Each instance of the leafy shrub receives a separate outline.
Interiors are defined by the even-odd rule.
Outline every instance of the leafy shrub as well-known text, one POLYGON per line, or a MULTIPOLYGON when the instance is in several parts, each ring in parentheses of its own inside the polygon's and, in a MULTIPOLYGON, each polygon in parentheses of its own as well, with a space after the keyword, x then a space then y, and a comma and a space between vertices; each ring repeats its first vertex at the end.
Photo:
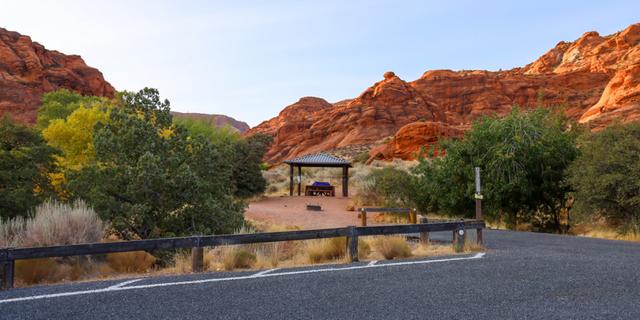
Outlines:
POLYGON ((564 182, 567 168, 577 155, 577 149, 575 144, 576 134, 569 130, 565 119, 545 109, 538 109, 528 112, 521 112, 515 107, 510 114, 503 118, 492 118, 486 117, 473 123, 472 129, 465 134, 464 139, 442 141, 441 146, 447 151, 444 157, 422 159, 414 171, 416 177, 414 199, 421 212, 436 212, 457 215, 461 214, 471 217, 474 213, 474 167, 481 167, 482 174, 485 215, 488 220, 505 221, 510 228, 515 228, 518 223, 540 221, 550 222, 538 227, 544 230, 561 230, 560 214, 567 200, 570 187, 564 182), (541 215, 547 215, 551 218, 539 219, 541 215))
POLYGON ((640 234, 640 124, 636 123, 624 124, 615 124, 600 132, 586 134, 580 141, 580 154, 570 168, 568 180, 574 189, 575 204, 573 209, 579 214, 579 218, 595 220, 602 217, 622 234, 640 234))
POLYGON ((360 184, 359 192, 356 196, 356 203, 363 205, 377 205, 387 207, 405 207, 412 206, 413 188, 412 182, 413 178, 411 174, 404 170, 389 166, 379 169, 374 169, 366 176, 360 184))
POLYGON ((8 116, 0 118, 0 219, 6 219, 18 216, 25 216, 38 204, 54 193, 50 179, 49 174, 55 170, 54 156, 57 152, 45 143, 43 138, 33 129, 13 122, 8 116))
POLYGON ((386 259, 389 260, 397 258, 401 258, 410 257, 412 254, 411 249, 403 236, 383 236, 377 237, 372 241, 372 247, 386 259))

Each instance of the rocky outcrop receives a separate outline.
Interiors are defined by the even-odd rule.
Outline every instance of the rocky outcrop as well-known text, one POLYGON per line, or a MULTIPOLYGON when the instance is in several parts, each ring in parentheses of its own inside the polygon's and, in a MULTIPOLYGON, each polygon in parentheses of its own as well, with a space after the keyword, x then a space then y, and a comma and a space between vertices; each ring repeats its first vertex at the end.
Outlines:
POLYGON ((407 83, 391 72, 385 73, 382 80, 366 90, 357 98, 330 105, 323 100, 322 108, 304 108, 299 105, 309 105, 301 101, 285 109, 279 116, 251 129, 248 133, 261 132, 272 134, 276 139, 267 155, 267 161, 276 162, 298 155, 344 147, 351 145, 378 144, 369 154, 374 158, 388 159, 396 157, 410 160, 422 147, 433 145, 440 136, 454 136, 466 129, 473 120, 484 115, 504 115, 515 105, 525 108, 541 107, 560 108, 571 118, 597 130, 614 120, 631 121, 640 118, 640 24, 634 24, 620 32, 604 37, 595 32, 588 32, 573 42, 562 42, 533 62, 521 68, 495 72, 480 70, 466 71, 434 70, 425 72, 421 78, 407 83))
POLYGON ((320 98, 306 97, 287 107, 276 117, 251 129, 247 134, 262 133, 272 134, 274 141, 265 158, 271 162, 279 162, 286 158, 308 153, 323 151, 355 145, 373 144, 383 137, 391 136, 401 127, 409 123, 422 120, 443 121, 444 116, 428 96, 421 94, 410 85, 392 73, 386 73, 384 79, 366 90, 355 99, 335 104, 331 104, 320 98))
POLYGON ((216 127, 221 127, 228 126, 236 130, 241 133, 245 132, 249 129, 249 125, 246 123, 225 115, 212 114, 190 113, 172 112, 171 113, 174 117, 179 118, 184 118, 200 120, 207 122, 216 127))
POLYGON ((87 66, 81 57, 76 55, 66 55, 56 51, 50 51, 40 44, 32 41, 29 37, 0 28, 0 115, 9 114, 18 121, 29 123, 34 123, 37 115, 37 110, 41 104, 41 96, 46 92, 64 88, 86 95, 113 97, 115 93, 114 89, 103 77, 102 73, 96 69, 87 66))
POLYGON ((434 155, 441 155, 445 151, 439 148, 438 141, 443 138, 461 137, 467 127, 455 127, 443 122, 420 121, 408 124, 400 128, 394 136, 388 142, 375 147, 371 149, 370 154, 369 162, 376 160, 390 160, 396 158, 407 160, 411 160, 415 159, 422 153, 427 154, 432 151, 434 155))

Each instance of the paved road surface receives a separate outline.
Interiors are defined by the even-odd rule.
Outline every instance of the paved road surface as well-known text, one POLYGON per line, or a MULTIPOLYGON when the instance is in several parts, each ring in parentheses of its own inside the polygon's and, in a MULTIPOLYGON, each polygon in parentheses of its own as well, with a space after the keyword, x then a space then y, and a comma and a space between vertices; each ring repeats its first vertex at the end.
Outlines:
POLYGON ((367 263, 271 271, 265 273, 221 273, 111 281, 17 289, 0 293, 0 318, 5 319, 428 319, 640 319, 640 244, 633 243, 552 235, 488 230, 485 236, 489 249, 485 256, 475 255, 459 256, 454 260, 448 258, 389 265, 384 261, 370 267, 367 263))

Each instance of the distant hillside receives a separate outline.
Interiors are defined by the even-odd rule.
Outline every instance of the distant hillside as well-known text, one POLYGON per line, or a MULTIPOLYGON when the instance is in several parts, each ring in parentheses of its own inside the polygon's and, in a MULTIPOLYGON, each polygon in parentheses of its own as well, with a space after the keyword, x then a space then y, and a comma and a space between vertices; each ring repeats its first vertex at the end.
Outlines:
POLYGON ((190 113, 171 112, 175 117, 182 118, 186 118, 202 120, 206 121, 218 127, 228 125, 236 129, 242 133, 249 130, 249 126, 246 122, 239 121, 231 117, 223 115, 212 114, 190 113))

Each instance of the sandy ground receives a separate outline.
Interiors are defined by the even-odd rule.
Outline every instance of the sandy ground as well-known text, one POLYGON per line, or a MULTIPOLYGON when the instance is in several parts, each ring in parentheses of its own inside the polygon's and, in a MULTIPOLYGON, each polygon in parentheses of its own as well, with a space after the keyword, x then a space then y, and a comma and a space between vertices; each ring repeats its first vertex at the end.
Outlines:
POLYGON ((339 227, 353 225, 359 225, 360 223, 357 217, 357 212, 345 210, 350 199, 341 197, 330 197, 282 196, 280 197, 270 197, 257 201, 251 203, 245 213, 245 217, 251 220, 288 227, 298 227, 304 229, 311 229, 339 227), (314 205, 321 205, 323 211, 309 211, 305 209, 307 204, 314 205))

